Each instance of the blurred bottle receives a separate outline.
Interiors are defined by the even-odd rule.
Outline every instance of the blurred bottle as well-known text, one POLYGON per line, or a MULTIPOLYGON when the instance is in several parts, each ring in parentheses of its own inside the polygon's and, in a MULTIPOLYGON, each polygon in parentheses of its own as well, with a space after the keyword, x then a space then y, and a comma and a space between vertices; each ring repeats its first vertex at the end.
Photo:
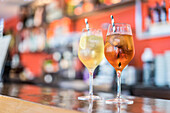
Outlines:
POLYGON ((148 15, 145 19, 145 25, 146 29, 145 27, 146 31, 149 31, 150 26, 152 22, 152 18, 151 11, 152 10, 149 6, 148 9, 148 15))
POLYGON ((166 18, 167 14, 166 16, 167 12, 166 9, 166 5, 165 0, 162 1, 161 10, 161 22, 166 22, 166 18))
POLYGON ((11 68, 15 69, 19 67, 20 63, 20 58, 19 53, 18 55, 17 53, 13 55, 12 58, 11 64, 11 68))
POLYGON ((89 12, 93 11, 94 7, 93 1, 91 0, 84 0, 83 8, 83 12, 89 12))
POLYGON ((2 19, 4 18, 0 19, 0 38, 3 37, 3 33, 4 25, 4 19, 2 19))
POLYGON ((154 58, 151 48, 145 48, 144 51, 143 55, 142 53, 143 68, 143 83, 146 85, 153 85, 154 81, 153 79, 154 73, 154 60, 153 62, 154 58))
POLYGON ((28 28, 32 28, 34 25, 34 13, 31 7, 27 7, 27 9, 28 13, 27 18, 25 22, 26 27, 28 28))
POLYGON ((33 22, 34 26, 38 27, 42 24, 43 18, 44 8, 42 7, 37 7, 37 10, 36 8, 35 13, 33 18, 33 22))
POLYGON ((154 23, 161 22, 161 18, 160 13, 161 15, 161 10, 160 6, 158 2, 157 3, 156 1, 155 6, 153 10, 153 17, 154 23))
POLYGON ((59 71, 59 67, 58 62, 57 63, 54 59, 50 58, 47 58, 49 59, 45 59, 45 61, 43 63, 43 71, 46 73, 55 73, 59 71))
POLYGON ((104 4, 109 5, 118 3, 122 1, 123 0, 101 0, 99 1, 103 1, 104 4))
POLYGON ((74 6, 71 1, 72 0, 65 0, 66 4, 66 13, 70 16, 74 15, 74 6))
POLYGON ((165 86, 166 84, 166 77, 165 64, 165 60, 164 55, 160 54, 158 54, 157 56, 156 54, 155 61, 155 85, 160 86, 165 86))
MULTIPOLYGON (((170 5, 168 8, 168 14, 167 12, 168 17, 168 21, 170 21, 170 5)), ((170 4, 170 0, 168 0, 168 4, 170 4)))
POLYGON ((122 72, 121 81, 122 79, 122 84, 131 85, 137 84, 136 83, 137 81, 136 70, 134 66, 126 66, 122 72))
POLYGON ((99 67, 98 77, 97 75, 96 78, 94 80, 94 84, 97 85, 109 84, 111 88, 113 81, 115 71, 113 67, 112 67, 106 59, 105 57, 100 64, 99 67))
POLYGON ((87 0, 86 1, 80 0, 65 0, 66 6, 66 11, 67 15, 71 16, 75 15, 79 15, 83 13, 83 4, 86 3, 87 0))
POLYGON ((166 81, 168 86, 170 87, 170 50, 165 51, 165 55, 164 53, 165 57, 165 61, 166 71, 166 81))

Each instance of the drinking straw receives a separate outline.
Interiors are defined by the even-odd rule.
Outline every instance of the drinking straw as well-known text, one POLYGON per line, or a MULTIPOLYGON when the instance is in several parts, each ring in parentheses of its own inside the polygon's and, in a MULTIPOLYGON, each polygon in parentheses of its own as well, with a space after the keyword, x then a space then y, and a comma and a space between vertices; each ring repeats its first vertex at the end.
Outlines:
POLYGON ((86 29, 89 30, 89 27, 88 20, 89 19, 85 18, 86 29))
POLYGON ((113 15, 111 15, 111 23, 113 27, 113 32, 115 32, 115 27, 113 15))

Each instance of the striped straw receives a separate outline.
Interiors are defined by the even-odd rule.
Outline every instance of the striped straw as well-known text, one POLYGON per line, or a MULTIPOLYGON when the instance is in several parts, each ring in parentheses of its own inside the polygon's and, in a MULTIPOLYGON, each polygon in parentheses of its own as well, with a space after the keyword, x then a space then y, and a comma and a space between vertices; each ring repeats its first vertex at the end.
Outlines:
POLYGON ((89 19, 85 18, 86 29, 89 30, 89 27, 88 20, 89 19))
POLYGON ((113 27, 113 32, 115 32, 115 27, 113 15, 111 15, 111 23, 113 27))

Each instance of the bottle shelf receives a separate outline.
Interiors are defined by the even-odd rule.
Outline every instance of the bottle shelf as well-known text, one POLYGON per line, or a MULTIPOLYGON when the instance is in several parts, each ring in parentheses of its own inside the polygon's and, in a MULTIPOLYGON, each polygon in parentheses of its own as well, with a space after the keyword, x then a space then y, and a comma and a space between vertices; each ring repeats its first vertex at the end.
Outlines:
POLYGON ((142 33, 141 36, 142 34, 142 39, 148 39, 157 38, 161 38, 165 37, 170 36, 170 31, 169 33, 170 29, 170 23, 168 22, 163 22, 165 23, 159 22, 161 23, 157 23, 151 24, 149 31, 145 32, 142 33))
POLYGON ((69 16, 67 16, 73 20, 75 20, 89 16, 94 15, 94 14, 99 12, 99 13, 107 11, 116 9, 122 7, 127 7, 129 5, 135 5, 135 0, 126 0, 122 1, 119 3, 114 4, 110 5, 106 6, 108 5, 105 5, 95 9, 91 12, 84 13, 80 15, 69 16))

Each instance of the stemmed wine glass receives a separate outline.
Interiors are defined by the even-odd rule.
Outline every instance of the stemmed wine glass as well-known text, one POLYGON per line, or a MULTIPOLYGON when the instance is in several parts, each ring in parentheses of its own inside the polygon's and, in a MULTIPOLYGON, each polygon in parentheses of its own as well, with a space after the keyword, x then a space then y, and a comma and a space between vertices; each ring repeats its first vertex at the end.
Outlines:
POLYGON ((102 32, 100 29, 90 28, 84 28, 82 32, 82 34, 80 39, 78 52, 78 56, 81 62, 85 65, 89 72, 89 96, 82 96, 77 98, 80 100, 99 100, 102 99, 98 96, 94 96, 93 93, 93 73, 95 69, 103 59, 104 57, 104 43, 103 39, 102 32))
POLYGON ((123 24, 115 23, 115 25, 114 26, 110 24, 108 28, 106 41, 105 42, 105 51, 104 49, 105 56, 109 63, 115 68, 117 75, 117 96, 115 99, 107 100, 106 99, 106 103, 117 103, 122 104, 120 103, 132 104, 133 102, 133 101, 125 99, 124 100, 121 96, 121 75, 122 71, 125 67, 131 61, 134 56, 134 52, 135 53, 133 40, 131 26, 128 24, 123 24))

